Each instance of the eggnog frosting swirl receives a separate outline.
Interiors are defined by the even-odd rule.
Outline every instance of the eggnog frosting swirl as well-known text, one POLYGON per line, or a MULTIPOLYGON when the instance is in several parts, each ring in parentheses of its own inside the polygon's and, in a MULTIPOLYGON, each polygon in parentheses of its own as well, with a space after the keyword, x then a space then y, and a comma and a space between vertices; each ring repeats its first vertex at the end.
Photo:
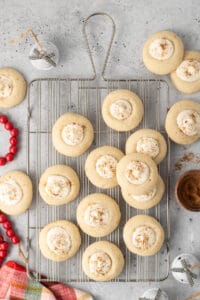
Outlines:
POLYGON ((118 162, 116 158, 110 155, 102 155, 96 162, 96 170, 99 175, 104 178, 109 179, 114 177, 116 173, 116 167, 118 162))
POLYGON ((48 231, 46 239, 47 245, 51 251, 58 255, 65 255, 68 253, 72 246, 72 243, 71 238, 67 232, 61 227, 53 227, 48 231))
POLYGON ((150 173, 150 171, 148 166, 146 163, 139 161, 131 161, 127 166, 125 173, 125 176, 129 183, 130 182, 132 184, 139 185, 144 183, 148 180, 150 173))
POLYGON ((81 143, 84 137, 84 129, 81 125, 76 123, 72 123, 65 126, 62 130, 61 135, 63 140, 66 144, 71 146, 75 146, 81 143))
POLYGON ((139 154, 140 153, 146 154, 153 158, 155 158, 159 153, 160 152, 159 145, 158 141, 156 139, 149 137, 141 137, 138 141, 136 145, 136 150, 139 154))
POLYGON ((133 201, 134 200, 140 202, 147 202, 153 199, 156 194, 157 190, 157 188, 154 188, 154 189, 147 193, 142 195, 134 195, 132 194, 133 201))
POLYGON ((113 117, 118 120, 124 120, 128 118, 131 115, 132 111, 132 107, 128 100, 120 99, 111 104, 110 108, 110 112, 113 117))
POLYGON ((0 74, 0 98, 7 98, 12 92, 13 88, 13 84, 12 79, 7 76, 6 76, 2 74, 0 74))
POLYGON ((107 208, 98 203, 94 204, 89 205, 85 212, 84 217, 86 223, 91 226, 96 227, 100 226, 105 225, 108 223, 109 219, 109 212, 107 208))
POLYGON ((22 199, 23 195, 23 192, 20 186, 16 181, 12 179, 9 179, 0 184, 0 201, 4 203, 5 205, 9 205, 10 206, 18 204, 22 199))
POLYGON ((154 58, 158 60, 159 60, 163 61, 168 59, 173 55, 174 51, 174 47, 173 43, 169 40, 165 38, 158 38, 151 42, 151 43, 149 46, 149 54, 154 58))
POLYGON ((66 198, 69 194, 71 190, 71 184, 67 177, 62 176, 58 175, 51 175, 53 176, 48 176, 47 183, 45 187, 45 190, 46 192, 49 196, 61 199, 66 198))
POLYGON ((112 261, 110 257, 107 253, 103 252, 97 252, 93 254, 92 254, 89 259, 89 267, 90 271, 92 274, 101 275, 106 275, 110 270, 112 266, 112 261))
POLYGON ((142 250, 146 250, 150 248, 155 244, 156 240, 156 234, 154 230, 150 227, 146 226, 140 226, 136 228, 133 233, 132 238, 133 245, 137 248, 142 250))
POLYGON ((192 59, 187 59, 189 60, 184 60, 179 66, 176 70, 176 74, 181 80, 189 82, 194 82, 198 80, 200 80, 200 62, 196 60, 192 59))
POLYGON ((193 136, 197 134, 200 134, 200 114, 197 112, 193 110, 184 110, 180 112, 177 117, 177 123, 178 127, 185 135, 189 136, 193 136))

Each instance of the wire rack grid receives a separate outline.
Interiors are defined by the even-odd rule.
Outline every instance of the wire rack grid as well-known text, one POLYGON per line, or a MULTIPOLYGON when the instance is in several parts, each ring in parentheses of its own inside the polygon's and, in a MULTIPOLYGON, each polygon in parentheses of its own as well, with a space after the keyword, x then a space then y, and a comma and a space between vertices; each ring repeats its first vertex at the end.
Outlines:
MULTIPOLYGON (((152 128, 158 130, 165 135, 164 126, 164 120, 169 104, 169 89, 166 81, 152 79, 112 80, 104 78, 103 83, 97 87, 95 79, 96 73, 93 63, 93 68, 95 75, 92 79, 60 79, 56 78, 42 79, 36 79, 29 84, 28 107, 29 114, 28 131, 28 171, 34 180, 35 200, 28 213, 28 243, 29 262, 27 266, 27 270, 33 269, 37 270, 37 280, 42 280, 43 273, 50 280, 73 282, 86 282, 90 281, 82 271, 81 260, 84 249, 96 239, 82 233, 82 244, 78 254, 66 262, 58 263, 45 259, 41 254, 38 243, 39 233, 42 228, 50 222, 62 219, 68 219, 76 224, 76 208, 81 199, 92 192, 103 192, 114 198, 120 206, 122 218, 119 228, 103 239, 111 241, 118 245, 125 255, 125 267, 122 273, 113 281, 120 282, 151 281, 159 281, 167 278, 169 271, 169 244, 168 246, 170 228, 169 215, 169 186, 170 150, 168 142, 168 157, 159 165, 159 171, 166 185, 166 191, 161 203, 157 206, 148 210, 141 211, 133 209, 123 201, 119 187, 111 189, 105 191, 95 187, 89 182, 84 173, 84 163, 89 152, 98 146, 111 145, 124 150, 125 141, 132 131, 125 133, 116 132, 105 125, 101 115, 101 106, 106 95, 113 90, 123 88, 131 90, 137 93, 143 101, 144 107, 144 119, 138 128, 152 128), (95 139, 89 151, 77 158, 71 158, 61 155, 53 148, 51 134, 53 125, 59 116, 67 112, 74 112, 85 115, 92 123, 94 127, 95 139), (159 253, 151 257, 144 257, 133 255, 126 249, 122 237, 123 226, 130 217, 141 213, 151 215, 160 221, 165 231, 165 244, 159 253), (49 206, 41 199, 38 189, 39 178, 46 168, 55 164, 67 164, 74 168, 77 172, 81 181, 81 190, 78 198, 69 204, 61 206, 49 206)), ((110 47, 109 48, 102 73, 103 77, 109 55, 110 47)), ((113 39, 112 35, 111 44, 113 39)))

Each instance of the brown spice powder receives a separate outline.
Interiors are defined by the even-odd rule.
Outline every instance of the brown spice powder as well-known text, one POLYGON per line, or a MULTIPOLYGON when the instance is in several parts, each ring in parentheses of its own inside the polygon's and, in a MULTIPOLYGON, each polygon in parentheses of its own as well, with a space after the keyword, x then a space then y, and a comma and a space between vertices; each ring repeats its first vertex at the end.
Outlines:
POLYGON ((174 170, 177 171, 181 170, 188 162, 195 164, 200 164, 200 154, 195 154, 191 152, 187 152, 189 153, 186 153, 175 163, 174 170))

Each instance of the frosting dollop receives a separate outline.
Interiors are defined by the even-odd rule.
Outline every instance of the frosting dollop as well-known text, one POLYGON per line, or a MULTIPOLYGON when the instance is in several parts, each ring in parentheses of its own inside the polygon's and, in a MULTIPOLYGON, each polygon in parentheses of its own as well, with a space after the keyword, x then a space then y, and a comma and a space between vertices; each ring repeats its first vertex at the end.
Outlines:
POLYGON ((154 189, 145 194, 139 195, 133 195, 133 194, 131 195, 133 199, 134 200, 140 202, 147 202, 153 199, 156 194, 157 190, 156 186, 154 189))
POLYGON ((53 252, 58 255, 67 255, 70 250, 72 246, 72 243, 70 235, 61 227, 57 226, 50 229, 47 234, 46 240, 48 248, 53 252))
POLYGON ((118 162, 116 158, 110 155, 103 155, 98 158, 96 162, 96 170, 99 175, 104 178, 109 179, 115 177, 116 171, 116 167, 118 162))
POLYGON ((153 228, 143 225, 145 226, 140 226, 135 229, 132 236, 132 242, 135 247, 142 250, 146 250, 150 248, 155 244, 156 240, 156 234, 153 228))
POLYGON ((180 112, 177 117, 177 125, 180 130, 186 135, 189 136, 193 136, 197 134, 200 134, 200 114, 197 112, 193 110, 184 110, 180 112))
POLYGON ((157 140, 151 137, 141 137, 138 141, 136 145, 136 151, 139 153, 147 154, 148 155, 153 158, 154 158, 158 155, 160 151, 159 144, 157 140))
POLYGON ((179 66, 176 70, 176 73, 179 78, 184 81, 190 82, 194 82, 195 81, 200 80, 200 62, 196 60, 192 59, 187 59, 189 60, 184 60, 179 66))
POLYGON ((68 145, 75 146, 81 143, 84 137, 84 129, 82 125, 75 123, 70 123, 72 124, 68 124, 62 129, 61 136, 64 142, 68 145))
POLYGON ((92 204, 88 206, 85 212, 84 217, 86 224, 90 225, 91 226, 96 227, 108 224, 109 218, 109 210, 105 207, 102 205, 98 203, 94 204, 92 204))
POLYGON ((57 175, 50 175, 52 176, 48 176, 47 182, 45 188, 46 193, 50 196, 53 197, 61 199, 66 198, 69 194, 71 190, 71 183, 68 178, 63 176, 57 175))
POLYGON ((150 171, 148 166, 146 163, 139 161, 131 161, 127 166, 125 173, 125 176, 129 183, 130 182, 132 184, 139 185, 144 183, 148 180, 150 173, 150 171))
POLYGON ((13 87, 13 82, 11 78, 5 75, 1 74, 0 75, 0 98, 7 98, 12 93, 13 87))
POLYGON ((2 183, 0 183, 0 201, 4 203, 3 204, 10 206, 18 204, 22 199, 23 195, 23 192, 19 184, 13 179, 10 179, 6 180, 2 183))
POLYGON ((112 266, 112 261, 110 257, 107 253, 103 252, 97 252, 93 254, 92 254, 89 259, 89 267, 90 271, 92 274, 101 275, 106 275, 110 270, 112 266))
POLYGON ((110 108, 110 112, 113 117, 118 120, 124 120, 128 118, 131 115, 132 111, 132 106, 129 101, 123 99, 119 99, 111 104, 110 108))
POLYGON ((174 52, 174 47, 173 43, 169 40, 165 38, 158 38, 151 42, 151 43, 149 46, 149 54, 154 58, 161 61, 169 59, 173 54, 174 52))

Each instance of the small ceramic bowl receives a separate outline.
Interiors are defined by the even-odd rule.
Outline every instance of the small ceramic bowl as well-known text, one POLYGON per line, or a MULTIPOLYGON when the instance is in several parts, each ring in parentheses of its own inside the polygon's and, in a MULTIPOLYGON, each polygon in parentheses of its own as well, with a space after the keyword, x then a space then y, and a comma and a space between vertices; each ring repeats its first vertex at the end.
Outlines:
POLYGON ((190 211, 196 211, 194 212, 200 211, 200 170, 190 170, 181 175, 177 181, 175 187, 175 196, 177 201, 181 206, 190 211))

